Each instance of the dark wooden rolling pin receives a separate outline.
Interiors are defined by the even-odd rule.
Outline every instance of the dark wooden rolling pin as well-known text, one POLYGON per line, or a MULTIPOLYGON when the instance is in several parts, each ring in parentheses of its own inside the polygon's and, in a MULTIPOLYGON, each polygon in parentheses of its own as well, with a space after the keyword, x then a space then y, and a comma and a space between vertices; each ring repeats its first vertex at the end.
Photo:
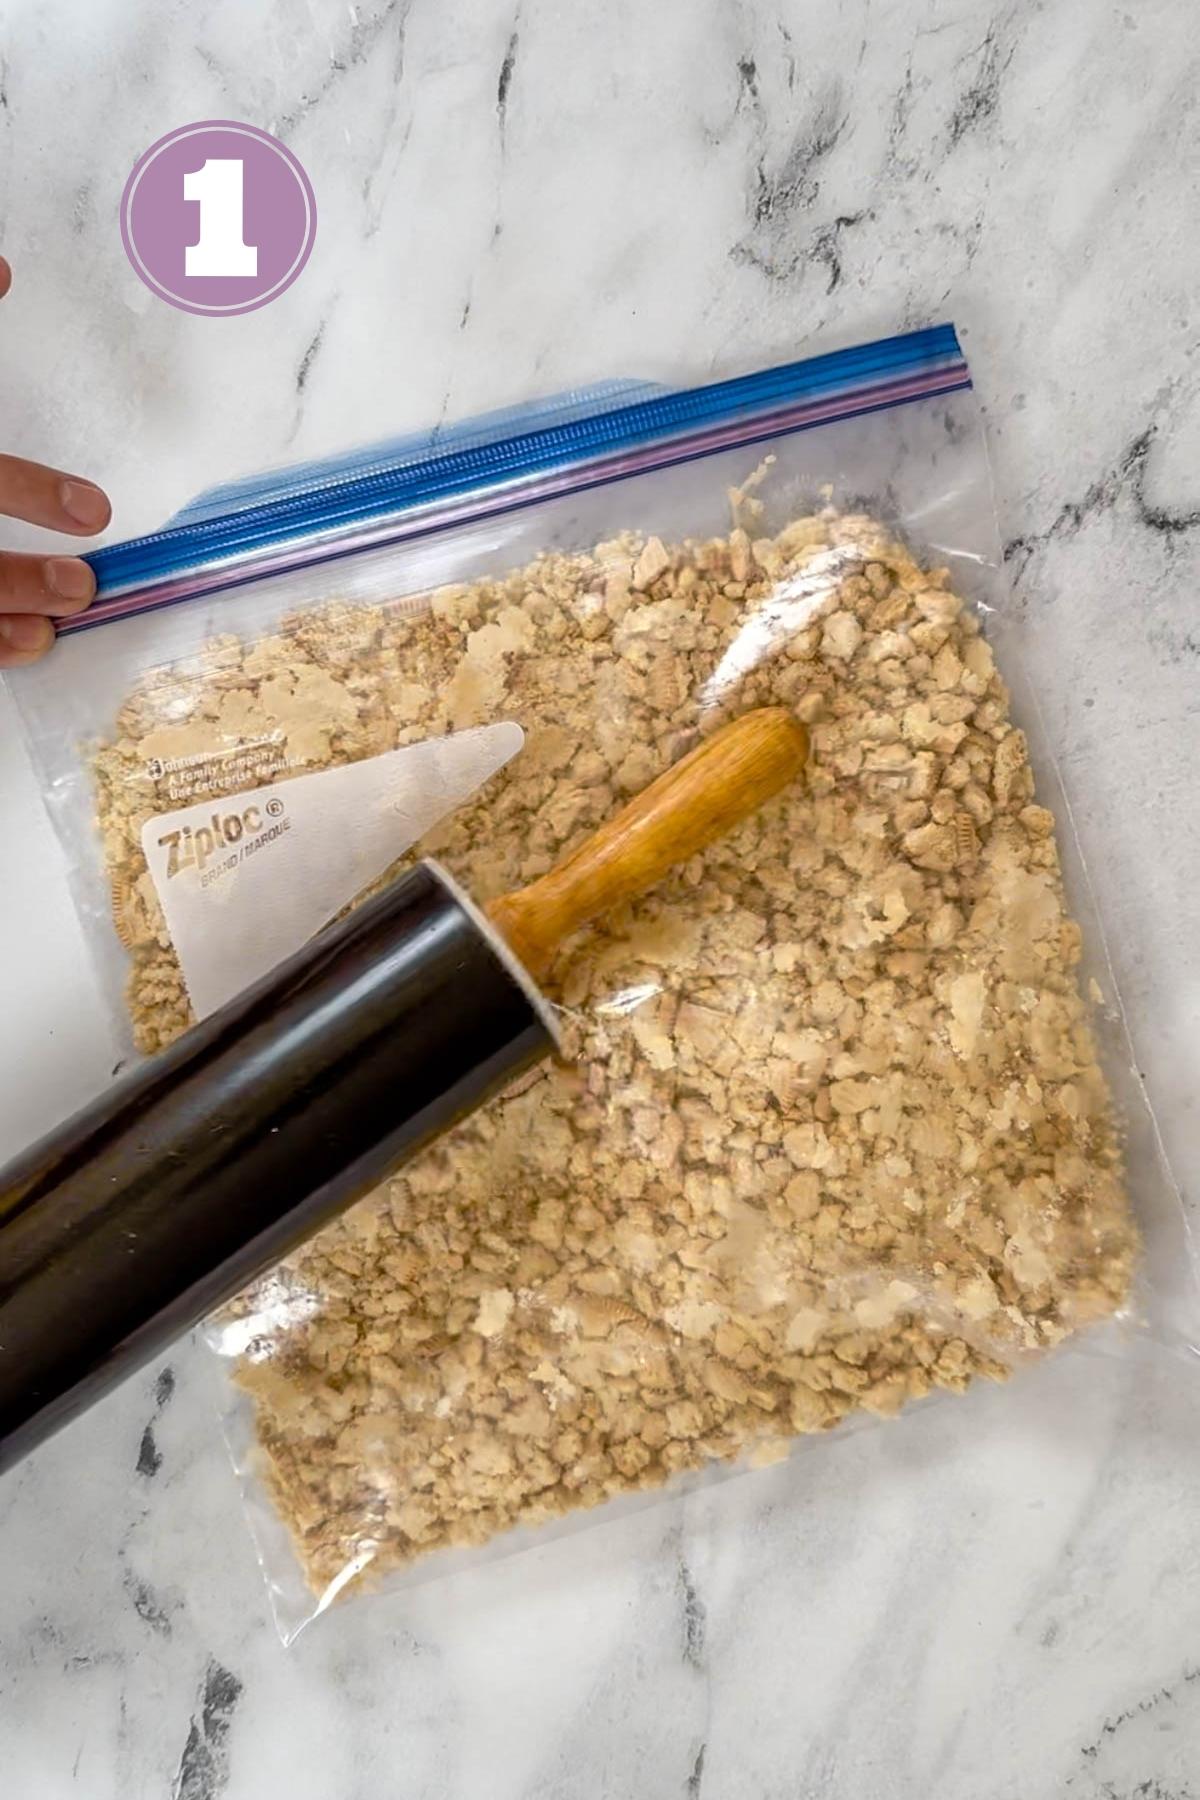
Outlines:
POLYGON ((7 1467, 275 1262, 423 1146, 556 1047, 552 1014, 535 987, 564 941, 595 917, 640 894, 755 810, 797 776, 808 754, 805 729, 784 709, 765 709, 728 725, 675 765, 548 876, 488 907, 492 927, 437 866, 423 862, 30 1149, 0 1174, 0 1470, 7 1467))

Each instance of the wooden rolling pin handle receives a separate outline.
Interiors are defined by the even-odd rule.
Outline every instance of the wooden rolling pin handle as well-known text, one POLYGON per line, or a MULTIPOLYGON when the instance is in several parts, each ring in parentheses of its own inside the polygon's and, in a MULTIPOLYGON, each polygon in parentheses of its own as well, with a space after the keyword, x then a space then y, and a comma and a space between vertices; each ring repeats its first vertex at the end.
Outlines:
POLYGON ((805 728, 786 708, 765 708, 747 714, 720 729, 667 771, 592 836, 572 856, 529 887, 495 900, 486 909, 491 921, 535 980, 543 976, 562 943, 592 920, 651 888, 673 869, 726 834, 794 780, 808 759, 808 737, 805 728))

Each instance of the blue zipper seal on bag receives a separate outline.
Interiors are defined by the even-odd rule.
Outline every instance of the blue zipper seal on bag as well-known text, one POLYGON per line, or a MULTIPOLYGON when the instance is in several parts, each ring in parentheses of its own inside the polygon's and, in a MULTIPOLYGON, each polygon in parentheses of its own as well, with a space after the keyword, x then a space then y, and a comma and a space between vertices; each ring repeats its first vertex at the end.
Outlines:
MULTIPOLYGON (((59 623, 63 635, 298 569, 398 543, 605 483, 845 419, 969 388, 971 378, 953 326, 946 324, 684 391, 635 388, 640 398, 613 397, 616 403, 503 436, 490 436, 484 420, 454 428, 448 448, 427 448, 428 439, 400 440, 392 448, 401 454, 374 461, 374 451, 262 480, 229 484, 196 502, 180 521, 157 533, 105 547, 87 557, 97 575, 98 595, 90 610, 59 623), (212 514, 204 503, 240 494, 250 503, 212 514)), ((556 408, 552 400, 537 409, 544 418, 556 408)))
POLYGON ((311 492, 352 475, 381 474, 432 455, 477 446, 556 422, 560 423, 643 398, 670 391, 657 384, 627 380, 610 381, 452 423, 441 423, 425 431, 372 443, 349 452, 225 481, 197 495, 167 521, 166 529, 221 515, 289 494, 311 492))

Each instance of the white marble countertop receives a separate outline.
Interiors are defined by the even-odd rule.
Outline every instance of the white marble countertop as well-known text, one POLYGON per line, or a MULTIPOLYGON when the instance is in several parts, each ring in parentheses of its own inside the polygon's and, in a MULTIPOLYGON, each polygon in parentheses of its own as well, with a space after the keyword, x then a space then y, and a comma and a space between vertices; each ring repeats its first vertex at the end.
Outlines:
MULTIPOLYGON (((0 311, 2 447, 94 473, 115 496, 118 534, 149 528, 205 482, 603 375, 701 376, 952 314, 961 323, 989 419, 998 504, 1018 596, 1046 646, 1038 677, 1163 1134, 1185 1188, 1196 1169, 1200 997, 1195 770, 1200 752, 1200 447, 1195 13, 1187 0, 1084 6, 1077 0, 853 0, 839 11, 804 0, 622 0, 607 8, 421 0, 207 0, 191 7, 11 0, 0 58, 0 219, 18 283, 0 311), (266 311, 218 321, 172 312, 137 284, 120 248, 117 201, 134 157, 171 126, 211 116, 252 120, 285 136, 311 173, 321 209, 317 249, 297 286, 266 311)), ((439 1584, 338 1612, 280 1649, 213 1415, 204 1355, 187 1343, 0 1483, 0 1791, 16 1800, 380 1800, 768 1800, 1184 1800, 1200 1794, 1200 1369, 1156 1351, 1119 1361, 1072 1351, 1011 1383, 809 1448, 798 1460, 439 1584)), ((104 1083, 112 1053, 48 829, 5 702, 0 712, 0 1154, 7 1154, 104 1083)))

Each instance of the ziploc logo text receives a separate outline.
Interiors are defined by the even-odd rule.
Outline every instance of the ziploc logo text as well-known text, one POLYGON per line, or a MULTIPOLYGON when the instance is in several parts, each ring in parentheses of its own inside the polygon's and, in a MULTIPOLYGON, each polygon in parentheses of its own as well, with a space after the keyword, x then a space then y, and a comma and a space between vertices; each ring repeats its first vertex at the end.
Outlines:
POLYGON ((448 814, 468 800, 523 748, 524 732, 516 721, 502 721, 398 747, 362 760, 229 791, 224 789, 144 820, 141 846, 197 1018, 207 1017, 314 936, 448 814))
POLYGON ((158 848, 167 850, 166 877, 169 881, 186 869, 194 868, 202 874, 214 858, 232 849, 239 857, 280 836, 291 827, 282 800, 272 798, 262 806, 251 804, 239 811, 212 813, 209 823, 195 826, 186 825, 165 833, 157 839, 158 848))

